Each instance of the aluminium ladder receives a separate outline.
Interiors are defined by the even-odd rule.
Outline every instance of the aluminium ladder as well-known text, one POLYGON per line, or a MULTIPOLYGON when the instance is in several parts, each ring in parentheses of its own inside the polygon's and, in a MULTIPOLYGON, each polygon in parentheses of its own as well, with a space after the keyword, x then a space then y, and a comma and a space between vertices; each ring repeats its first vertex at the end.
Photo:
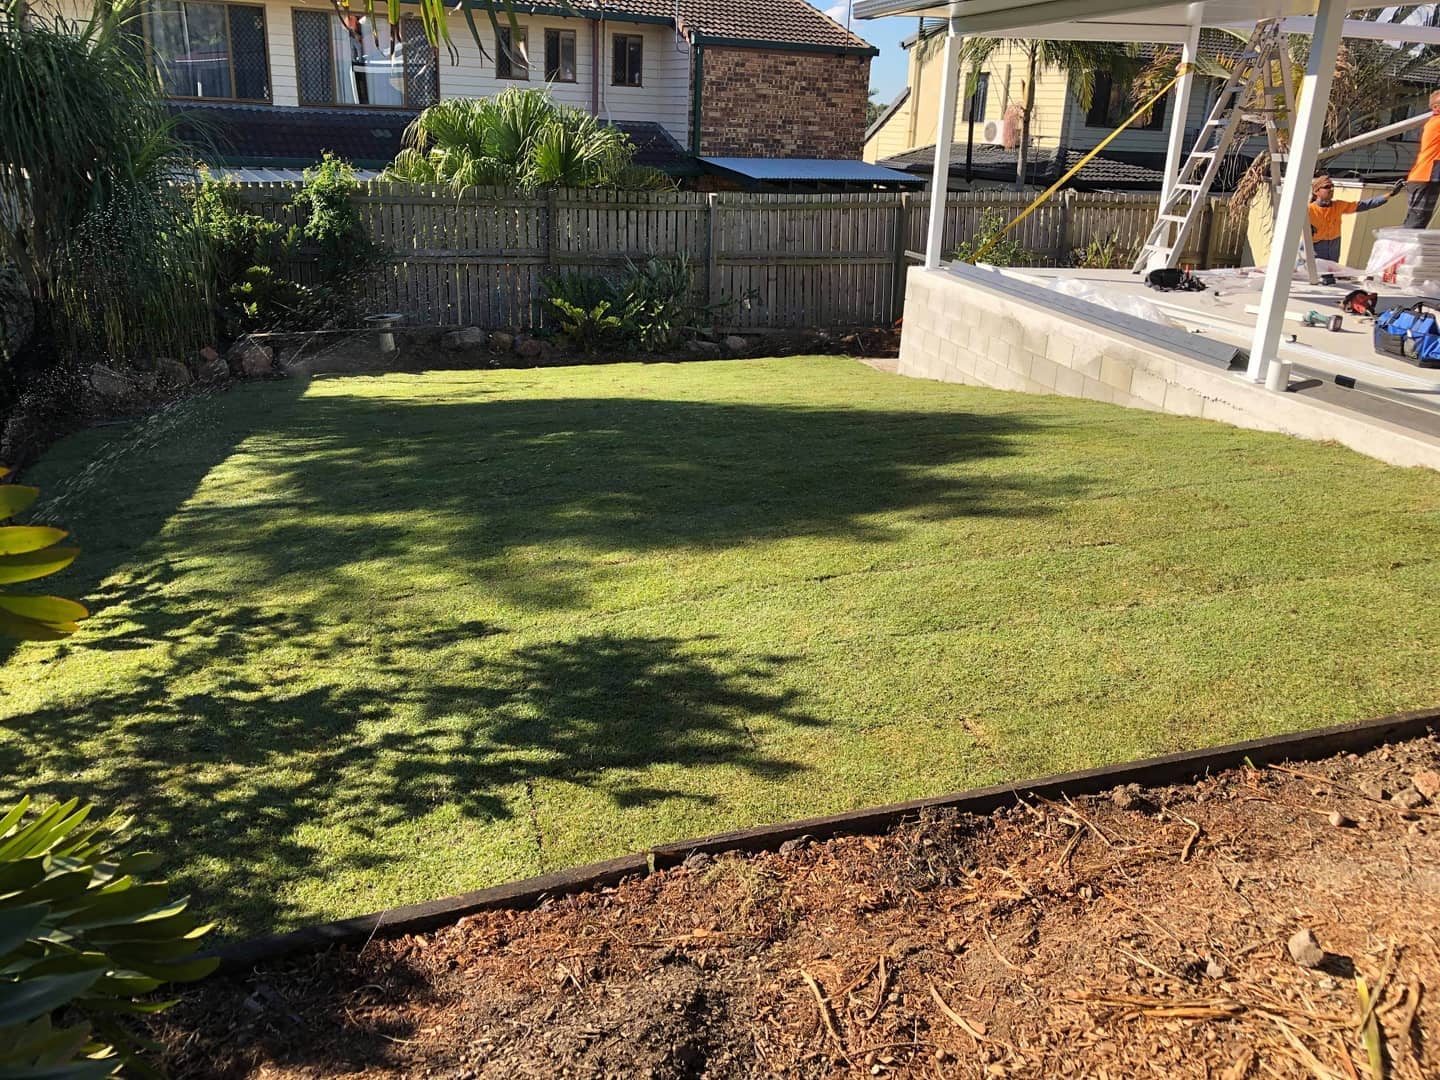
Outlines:
MULTIPOLYGON (((1195 225, 1203 212, 1226 157, 1246 124, 1263 126, 1269 154, 1269 185, 1273 207, 1278 201, 1290 139, 1290 121, 1295 103, 1288 44, 1277 20, 1260 21, 1232 66, 1230 73, 1157 215, 1132 269, 1136 272, 1175 266, 1195 225)), ((1304 233, 1305 253, 1312 283, 1317 279, 1311 238, 1307 229, 1304 233)))

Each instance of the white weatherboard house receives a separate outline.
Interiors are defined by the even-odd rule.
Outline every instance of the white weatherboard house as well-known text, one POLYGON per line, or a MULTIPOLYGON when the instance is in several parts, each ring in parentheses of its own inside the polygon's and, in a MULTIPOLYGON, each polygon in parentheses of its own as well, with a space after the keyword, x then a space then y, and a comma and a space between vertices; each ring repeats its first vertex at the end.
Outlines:
MULTIPOLYGON (((924 266, 912 270, 907 285, 900 373, 1040 393, 1061 393, 1339 442, 1391 462, 1440 468, 1440 414, 1362 393, 1348 399, 1300 392, 1313 378, 1292 383, 1293 352, 1286 352, 1295 263, 1307 225, 1307 206, 1341 37, 1348 33, 1403 42, 1433 42, 1440 34, 1434 29, 1349 21, 1346 12, 1375 6, 1362 0, 1207 0, 1176 4, 1160 0, 858 0, 854 12, 862 19, 898 16, 946 19, 943 74, 935 88, 939 118, 924 266), (1240 351, 1220 340, 1149 322, 990 268, 944 262, 946 188, 956 128, 959 43, 964 36, 1176 43, 1188 62, 1195 57, 1202 27, 1251 28, 1266 19, 1283 19, 1286 32, 1312 34, 1263 285, 1240 351)), ((1164 184, 1176 184, 1183 154, 1184 125, 1169 126, 1164 184)), ((1186 116, 1194 75, 1185 74, 1176 87, 1173 115, 1186 116)), ((1134 288, 1129 271, 1113 271, 1115 288, 1134 288)), ((1416 381, 1398 370, 1391 381, 1416 381)), ((1339 291, 1322 299, 1333 307, 1339 291)), ((1374 367, 1356 359, 1357 371, 1374 367)))
MULTIPOLYGON (((863 140, 872 46, 804 0, 517 0, 493 19, 488 3, 466 0, 446 5, 450 47, 435 48, 427 41, 415 6, 406 2, 392 27, 383 0, 145 0, 135 28, 171 106, 210 136, 225 164, 290 168, 312 164, 323 148, 363 166, 381 167, 395 156, 404 127, 419 110, 444 98, 487 98, 509 88, 543 87, 556 100, 614 124, 636 139, 641 164, 695 169, 699 158, 858 161, 863 140)), ((90 0, 34 0, 82 18, 90 0)))

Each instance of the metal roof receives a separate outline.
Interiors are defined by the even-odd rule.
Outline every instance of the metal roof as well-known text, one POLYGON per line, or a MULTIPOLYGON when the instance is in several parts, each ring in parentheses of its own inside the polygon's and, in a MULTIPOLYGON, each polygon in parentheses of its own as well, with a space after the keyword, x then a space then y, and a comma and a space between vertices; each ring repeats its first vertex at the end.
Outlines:
POLYGON ((700 161, 708 167, 736 174, 751 180, 770 182, 796 181, 914 185, 917 179, 907 173, 856 160, 784 158, 701 157, 700 161))

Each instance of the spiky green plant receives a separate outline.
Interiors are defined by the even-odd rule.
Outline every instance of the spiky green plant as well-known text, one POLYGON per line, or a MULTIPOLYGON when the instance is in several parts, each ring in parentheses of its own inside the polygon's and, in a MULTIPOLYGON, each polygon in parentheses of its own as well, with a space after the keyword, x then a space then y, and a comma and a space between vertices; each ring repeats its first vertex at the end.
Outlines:
POLYGON ((556 187, 655 187, 664 182, 663 175, 633 165, 635 147, 626 134, 581 110, 555 103, 544 89, 510 89, 491 98, 446 100, 424 110, 406 130, 406 145, 381 179, 445 186, 458 194, 479 186, 498 186, 526 190, 556 187))

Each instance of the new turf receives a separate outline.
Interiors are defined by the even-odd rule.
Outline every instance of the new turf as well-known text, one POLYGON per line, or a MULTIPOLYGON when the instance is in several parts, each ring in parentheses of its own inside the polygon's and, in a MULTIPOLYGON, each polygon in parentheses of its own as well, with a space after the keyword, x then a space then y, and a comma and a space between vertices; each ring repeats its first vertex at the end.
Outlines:
POLYGON ((69 643, 14 648, 0 673, 0 766, 10 791, 84 795, 136 813, 174 872, 233 935, 440 896, 697 834, 1434 704, 1440 664, 1440 475, 1388 467, 1338 448, 1076 400, 1031 397, 897 378, 839 358, 788 360, 340 378, 243 386, 132 426, 93 430, 58 447, 29 478, 47 490, 38 519, 70 525, 86 551, 56 590, 89 599, 96 614, 69 643))

